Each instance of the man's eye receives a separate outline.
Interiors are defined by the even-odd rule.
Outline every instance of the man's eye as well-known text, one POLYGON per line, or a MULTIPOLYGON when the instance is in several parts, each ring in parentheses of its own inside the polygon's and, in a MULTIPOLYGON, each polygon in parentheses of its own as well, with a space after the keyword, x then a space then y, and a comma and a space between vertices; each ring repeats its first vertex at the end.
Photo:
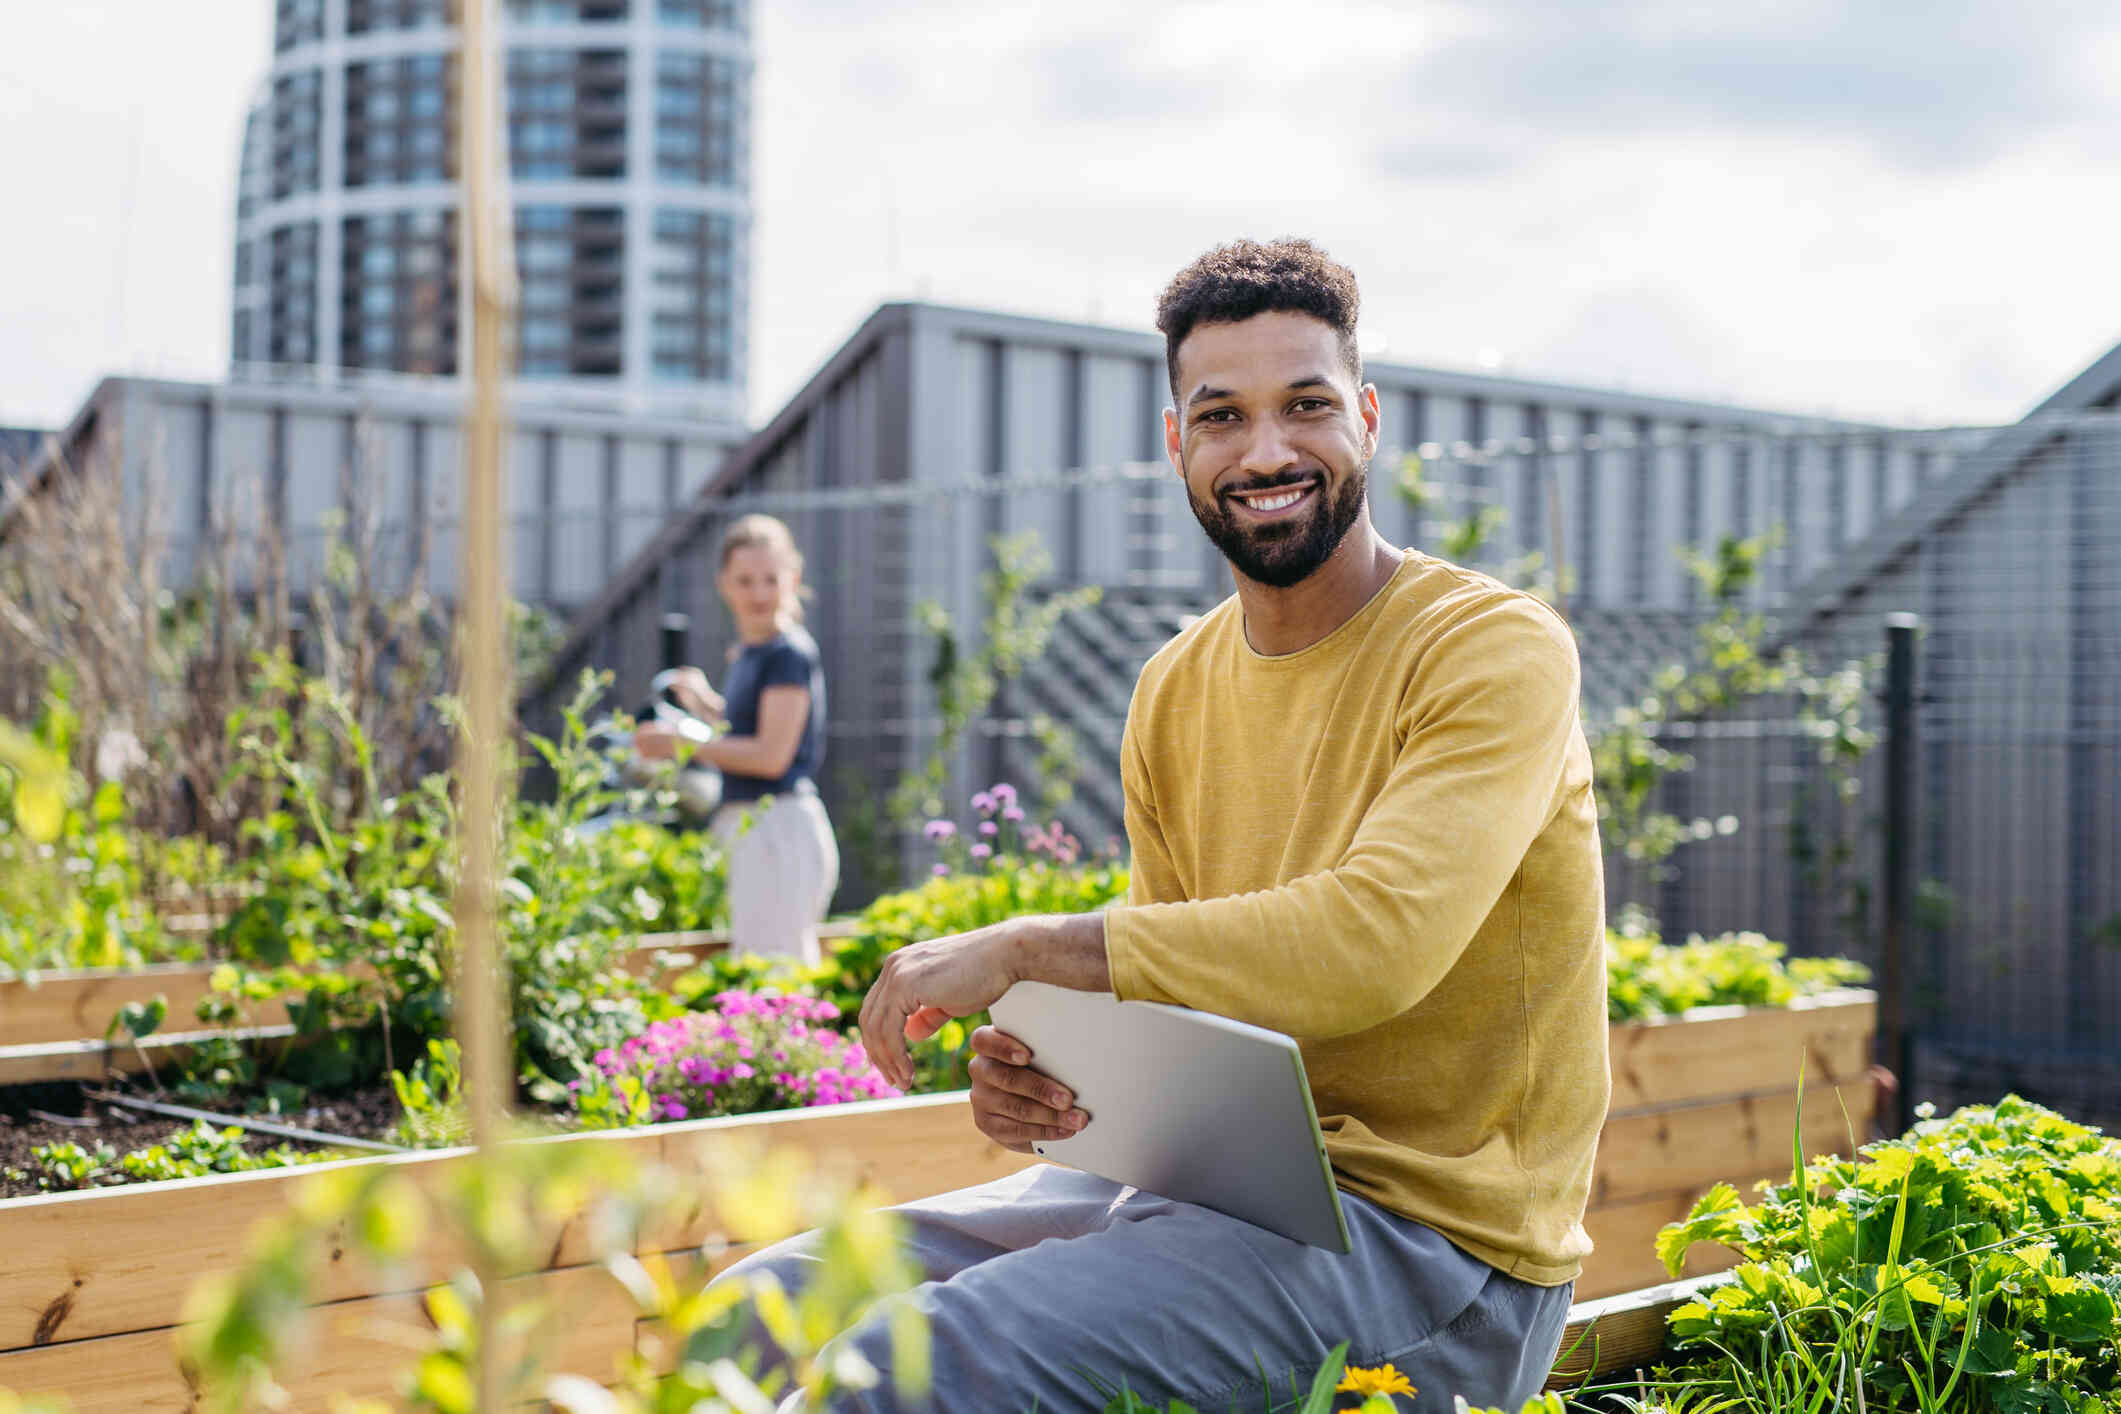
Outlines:
POLYGON ((1305 412, 1328 408, 1329 404, 1325 399, 1319 398, 1305 398, 1295 401, 1294 411, 1305 412))
POLYGON ((1227 422, 1235 419, 1236 414, 1233 409, 1225 408, 1209 409, 1201 415, 1198 420, 1202 422, 1227 422))

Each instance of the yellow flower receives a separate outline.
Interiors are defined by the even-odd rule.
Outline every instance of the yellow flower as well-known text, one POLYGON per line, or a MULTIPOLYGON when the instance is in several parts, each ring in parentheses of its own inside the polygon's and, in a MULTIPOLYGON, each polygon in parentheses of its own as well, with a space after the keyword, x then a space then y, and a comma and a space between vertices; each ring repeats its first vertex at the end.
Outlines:
POLYGON ((1347 1367, 1341 1381, 1336 1387, 1336 1392, 1349 1392, 1366 1395, 1381 1394, 1416 1394, 1415 1388, 1390 1362, 1375 1368, 1347 1367))

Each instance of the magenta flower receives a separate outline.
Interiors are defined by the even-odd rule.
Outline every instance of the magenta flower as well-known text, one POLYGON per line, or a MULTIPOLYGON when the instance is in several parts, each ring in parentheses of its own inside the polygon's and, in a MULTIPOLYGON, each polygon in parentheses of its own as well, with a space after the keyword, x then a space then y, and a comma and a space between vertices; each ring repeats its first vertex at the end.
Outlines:
POLYGON ((972 859, 983 861, 990 858, 993 853, 992 847, 983 843, 972 845, 969 853, 972 859))
POLYGON ((971 800, 972 807, 983 816, 992 814, 998 808, 998 803, 993 794, 984 791, 974 795, 971 800))
POLYGON ((958 831, 955 823, 946 819, 932 819, 924 826, 923 833, 930 842, 941 843, 954 837, 958 831))
POLYGON ((991 838, 998 834, 999 828, 998 824, 992 820, 982 820, 978 826, 978 831, 981 836, 991 838))
POLYGON ((1002 818, 1006 821, 1013 823, 1020 823, 1026 818, 1026 814, 1021 807, 1011 804, 1004 808, 1002 812, 1002 818))
POLYGON ((1017 801, 1018 793, 1013 785, 1006 783, 1000 783, 990 787, 990 793, 996 800, 1005 805, 1013 805, 1017 801))

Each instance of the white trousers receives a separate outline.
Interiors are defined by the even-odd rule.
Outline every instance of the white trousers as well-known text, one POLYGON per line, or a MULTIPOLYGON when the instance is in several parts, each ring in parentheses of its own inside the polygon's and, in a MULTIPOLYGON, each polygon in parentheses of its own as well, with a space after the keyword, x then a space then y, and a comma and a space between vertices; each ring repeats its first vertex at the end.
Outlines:
POLYGON ((815 963, 821 958, 818 931, 838 882, 839 856, 831 824, 821 799, 811 790, 775 796, 770 804, 747 802, 723 805, 712 818, 711 831, 725 847, 732 950, 815 963))

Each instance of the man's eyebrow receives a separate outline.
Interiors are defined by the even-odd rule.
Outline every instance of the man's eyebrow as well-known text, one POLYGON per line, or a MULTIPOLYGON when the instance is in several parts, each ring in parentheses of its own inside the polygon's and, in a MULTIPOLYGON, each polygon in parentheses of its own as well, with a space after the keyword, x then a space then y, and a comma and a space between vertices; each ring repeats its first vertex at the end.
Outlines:
MULTIPOLYGON (((1236 397, 1233 390, 1203 384, 1194 390, 1187 400, 1188 407, 1201 402, 1236 397)), ((1322 387, 1330 389, 1333 385, 1330 377, 1322 372, 1298 377, 1286 385, 1285 391, 1294 391, 1322 387)))

